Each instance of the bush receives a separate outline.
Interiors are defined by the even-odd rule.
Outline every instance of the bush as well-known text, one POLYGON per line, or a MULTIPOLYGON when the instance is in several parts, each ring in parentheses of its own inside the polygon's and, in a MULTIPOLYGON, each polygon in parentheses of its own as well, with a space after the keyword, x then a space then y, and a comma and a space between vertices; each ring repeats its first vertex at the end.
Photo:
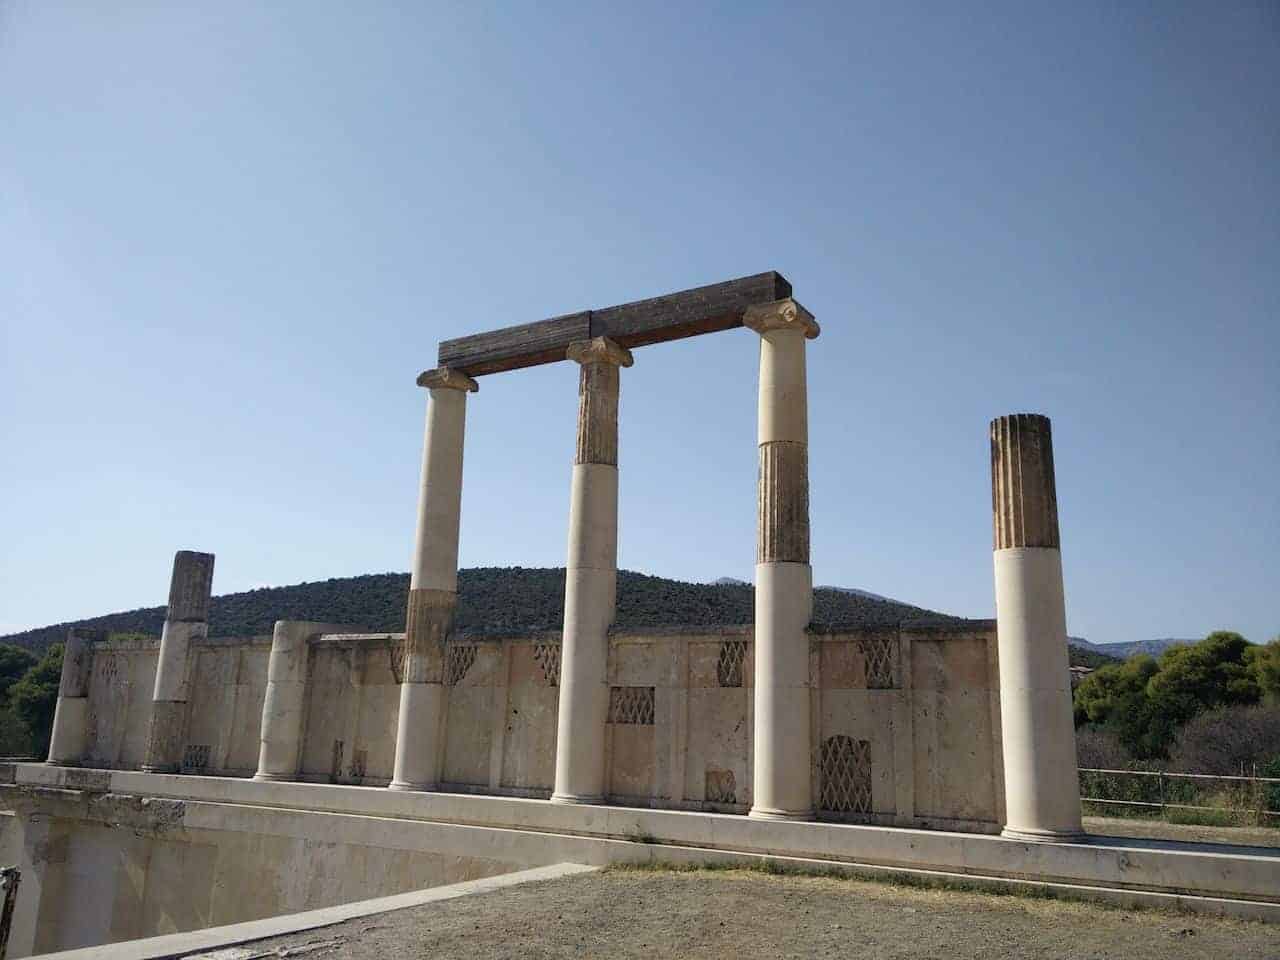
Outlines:
POLYGON ((1187 722, 1179 731, 1170 752, 1169 770, 1231 776, 1251 775, 1256 764, 1262 776, 1262 769, 1280 760, 1280 707, 1261 705, 1257 706, 1231 706, 1201 714, 1187 722))
POLYGON ((10 708, 25 728, 30 738, 31 749, 35 756, 43 757, 47 756, 61 675, 63 647, 55 644, 46 653, 44 657, 9 689, 10 708))
POLYGON ((1080 768, 1109 769, 1126 769, 1133 765, 1134 758, 1115 732, 1104 727, 1090 724, 1080 728, 1076 733, 1077 762, 1080 768))

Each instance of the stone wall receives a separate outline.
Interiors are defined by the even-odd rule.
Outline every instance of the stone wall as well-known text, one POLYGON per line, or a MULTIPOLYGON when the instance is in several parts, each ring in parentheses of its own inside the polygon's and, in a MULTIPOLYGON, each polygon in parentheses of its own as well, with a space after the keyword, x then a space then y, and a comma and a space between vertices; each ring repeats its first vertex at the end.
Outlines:
MULTIPOLYGON (((810 633, 812 784, 821 819, 996 832, 1004 816, 995 630, 988 620, 810 633)), ((630 805, 745 813, 752 801, 754 659, 751 627, 614 633, 611 642, 605 784, 610 801, 630 805)), ((560 647, 557 632, 539 636, 451 640, 445 650, 447 713, 440 781, 446 791, 549 797, 554 782, 560 647)), ((323 635, 311 642, 299 780, 382 786, 392 778, 398 708, 400 634, 323 635)), ((270 638, 201 641, 192 648, 184 772, 248 777, 255 771, 270 638)), ((156 642, 114 641, 96 644, 90 696, 90 747, 86 767, 135 769, 142 759, 156 658, 156 642)))

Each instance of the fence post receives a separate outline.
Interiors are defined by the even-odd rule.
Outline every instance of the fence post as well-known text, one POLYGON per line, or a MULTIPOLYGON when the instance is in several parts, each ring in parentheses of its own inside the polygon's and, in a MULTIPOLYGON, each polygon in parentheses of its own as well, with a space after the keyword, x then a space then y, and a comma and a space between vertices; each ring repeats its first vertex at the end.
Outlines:
POLYGON ((1158 771, 1159 798, 1160 802, 1160 815, 1162 820, 1166 818, 1166 800, 1165 789, 1164 770, 1158 771))
POLYGON ((1263 799, 1263 792, 1258 777, 1258 769, 1256 761, 1252 763, 1252 773, 1251 784, 1253 795, 1254 818, 1256 826, 1261 826, 1265 824, 1265 819, 1263 813, 1264 808, 1263 799))

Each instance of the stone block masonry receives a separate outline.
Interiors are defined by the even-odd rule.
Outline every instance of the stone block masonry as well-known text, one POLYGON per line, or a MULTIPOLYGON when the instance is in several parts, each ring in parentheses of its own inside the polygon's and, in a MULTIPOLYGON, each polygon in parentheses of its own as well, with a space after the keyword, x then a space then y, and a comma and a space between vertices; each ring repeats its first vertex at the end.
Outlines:
POLYGON ((161 773, 176 772, 181 767, 185 742, 188 704, 188 656, 192 643, 204 639, 208 631, 207 623, 215 555, 190 551, 180 551, 175 555, 167 613, 163 628, 152 700, 152 709, 143 771, 161 773))

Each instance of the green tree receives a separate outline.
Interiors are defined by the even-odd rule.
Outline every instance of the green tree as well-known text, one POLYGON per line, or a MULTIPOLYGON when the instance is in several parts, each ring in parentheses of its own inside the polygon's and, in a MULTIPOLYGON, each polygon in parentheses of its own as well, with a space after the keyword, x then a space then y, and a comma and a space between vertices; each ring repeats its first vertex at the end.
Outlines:
POLYGON ((37 663, 37 658, 27 650, 11 644, 0 644, 0 756, 30 756, 32 751, 29 736, 25 725, 16 718, 9 706, 8 691, 29 669, 37 663))
POLYGON ((1113 732, 1137 759, 1165 759, 1181 725, 1207 710, 1257 703, 1266 687, 1260 671, 1270 668, 1270 659, 1260 666, 1258 650, 1237 633, 1218 630, 1196 644, 1169 648, 1157 661, 1145 656, 1135 656, 1121 665, 1100 668, 1084 680, 1077 689, 1074 700, 1076 725, 1098 724, 1113 732))
POLYGON ((1256 677, 1244 658, 1251 645, 1239 633, 1218 630, 1195 645, 1172 647, 1161 655, 1158 672, 1148 683, 1147 691, 1156 713, 1175 727, 1204 711, 1222 706, 1245 705, 1259 702, 1260 693, 1256 677))
POLYGON ((1270 705, 1280 705, 1280 635, 1264 646, 1254 646, 1247 650, 1245 656, 1263 700, 1270 705))
POLYGON ((13 713, 26 728, 29 735, 32 749, 36 756, 42 757, 47 755, 61 674, 62 660, 62 644, 57 644, 50 647, 43 658, 28 670, 26 674, 9 688, 9 701, 13 713))
POLYGON ((22 677, 33 666, 37 663, 37 658, 26 649, 10 644, 0 644, 0 703, 6 702, 9 687, 22 677))

